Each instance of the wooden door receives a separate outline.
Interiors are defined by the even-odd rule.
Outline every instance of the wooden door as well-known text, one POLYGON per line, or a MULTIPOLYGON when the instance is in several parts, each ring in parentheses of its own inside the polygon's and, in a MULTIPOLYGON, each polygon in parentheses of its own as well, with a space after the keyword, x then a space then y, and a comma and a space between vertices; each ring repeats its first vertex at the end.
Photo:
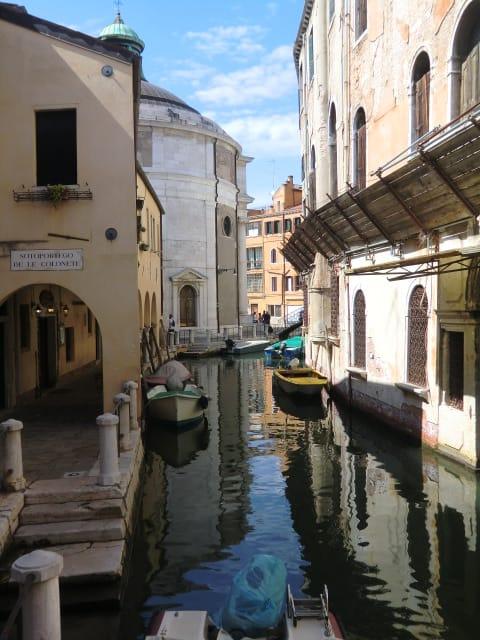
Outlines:
POLYGON ((357 132, 357 163, 356 187, 360 190, 366 188, 366 124, 360 126, 357 132))
POLYGON ((430 86, 430 72, 426 72, 415 84, 415 114, 416 120, 415 127, 416 139, 420 138, 429 131, 429 108, 430 86))
POLYGON ((195 289, 191 285, 186 285, 181 289, 180 296, 180 326, 189 327, 197 326, 196 309, 196 297, 197 297, 195 289))
POLYGON ((476 105, 480 100, 480 42, 472 50, 462 65, 461 82, 461 114, 476 105))

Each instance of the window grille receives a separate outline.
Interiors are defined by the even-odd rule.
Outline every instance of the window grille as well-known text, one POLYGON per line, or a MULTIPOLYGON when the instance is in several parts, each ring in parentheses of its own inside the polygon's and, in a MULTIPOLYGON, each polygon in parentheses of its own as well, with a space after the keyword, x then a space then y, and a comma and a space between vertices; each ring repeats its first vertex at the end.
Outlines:
POLYGON ((259 274, 260 275, 247 275, 247 291, 250 293, 263 293, 263 276, 259 274))
POLYGON ((354 366, 362 369, 366 369, 366 307, 364 295, 362 291, 358 291, 355 296, 354 303, 353 318, 354 340, 354 366))
POLYGON ((427 359, 428 329, 428 299, 424 287, 416 286, 410 296, 408 316, 408 341, 407 364, 407 382, 417 385, 423 388, 427 386, 427 377, 426 373, 427 359))
POLYGON ((333 336, 338 336, 339 322, 339 278, 334 269, 332 269, 330 276, 331 298, 331 332, 333 336))

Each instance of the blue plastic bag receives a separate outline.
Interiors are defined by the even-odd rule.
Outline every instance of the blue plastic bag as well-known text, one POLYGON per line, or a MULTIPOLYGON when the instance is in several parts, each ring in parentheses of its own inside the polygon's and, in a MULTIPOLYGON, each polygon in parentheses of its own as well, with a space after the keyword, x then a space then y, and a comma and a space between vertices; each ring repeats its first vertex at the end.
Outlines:
POLYGON ((263 636, 267 630, 277 627, 283 616, 286 601, 287 573, 286 568, 282 560, 272 555, 259 554, 253 556, 249 564, 234 577, 233 584, 222 613, 222 626, 227 632, 236 636, 242 635, 254 638, 263 636))

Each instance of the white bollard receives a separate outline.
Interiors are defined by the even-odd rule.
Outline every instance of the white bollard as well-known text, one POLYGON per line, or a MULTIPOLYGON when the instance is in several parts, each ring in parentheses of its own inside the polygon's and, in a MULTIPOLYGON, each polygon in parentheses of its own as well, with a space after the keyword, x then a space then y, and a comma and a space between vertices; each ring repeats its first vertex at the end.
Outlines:
POLYGON ((36 550, 28 554, 22 556, 13 563, 11 570, 11 577, 13 581, 18 583, 26 591, 22 607, 22 623, 23 629, 22 640, 61 640, 59 577, 63 569, 63 558, 59 554, 43 550, 36 550))
POLYGON ((173 335, 174 335, 174 346, 178 346, 180 343, 180 336, 179 331, 175 331, 173 335))
POLYGON ((130 396, 125 393, 119 393, 114 398, 114 404, 118 407, 119 425, 119 441, 120 451, 129 451, 132 447, 130 440, 130 396))
POLYGON ((238 336, 240 340, 243 338, 243 328, 244 327, 240 326, 238 328, 238 336))
POLYGON ((22 444, 21 439, 21 432, 23 428, 23 422, 14 419, 10 419, 0 424, 0 431, 3 431, 5 435, 5 440, 3 468, 3 479, 2 484, 4 489, 8 491, 20 491, 25 489, 26 483, 23 474, 22 444))
POLYGON ((253 324, 253 328, 252 335, 254 339, 257 337, 257 325, 255 324, 253 324))
POLYGON ((102 486, 111 486, 119 483, 121 477, 119 468, 117 434, 117 426, 119 422, 118 416, 108 413, 97 417, 96 423, 99 428, 99 444, 100 472, 96 483, 102 486))
POLYGON ((124 388, 125 392, 129 395, 130 399, 130 407, 129 411, 130 425, 130 430, 134 431, 139 429, 138 418, 138 409, 137 398, 138 384, 134 381, 129 381, 124 384, 124 388))
POLYGON ((209 329, 206 329, 206 344, 207 346, 210 345, 211 339, 211 333, 209 329))
POLYGON ((195 329, 190 329, 189 332, 189 342, 192 346, 194 344, 195 336, 195 329))

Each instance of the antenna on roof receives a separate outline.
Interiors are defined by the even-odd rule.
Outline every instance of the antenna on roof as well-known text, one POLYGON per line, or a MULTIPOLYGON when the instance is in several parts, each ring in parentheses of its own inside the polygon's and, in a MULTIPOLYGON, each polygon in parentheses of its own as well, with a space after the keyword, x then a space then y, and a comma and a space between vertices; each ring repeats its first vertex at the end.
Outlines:
POLYGON ((123 4, 121 0, 114 0, 114 5, 116 8, 117 15, 120 16, 121 13, 120 8, 122 4, 123 4))

